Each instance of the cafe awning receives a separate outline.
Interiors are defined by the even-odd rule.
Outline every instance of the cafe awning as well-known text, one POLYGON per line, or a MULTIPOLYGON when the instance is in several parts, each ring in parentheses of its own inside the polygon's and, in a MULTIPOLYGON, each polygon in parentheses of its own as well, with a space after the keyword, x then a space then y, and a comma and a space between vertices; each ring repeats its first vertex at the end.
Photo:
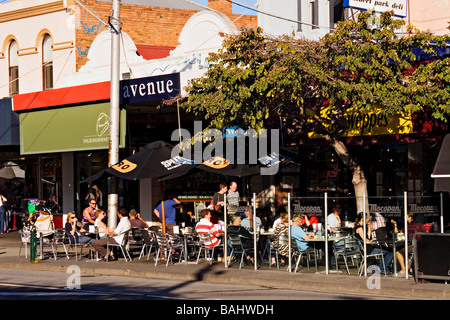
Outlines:
POLYGON ((447 134, 444 138, 433 172, 430 176, 435 179, 434 188, 434 192, 450 192, 450 134, 447 134))

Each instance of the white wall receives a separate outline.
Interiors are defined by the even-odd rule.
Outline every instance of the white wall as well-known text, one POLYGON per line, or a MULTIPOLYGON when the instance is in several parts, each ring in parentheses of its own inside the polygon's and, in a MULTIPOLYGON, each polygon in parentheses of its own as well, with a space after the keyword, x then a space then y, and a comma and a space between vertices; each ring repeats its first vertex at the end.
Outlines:
POLYGON ((286 0, 259 0, 259 10, 286 19, 293 20, 289 21, 260 13, 258 15, 258 25, 263 28, 264 32, 267 34, 276 36, 289 34, 290 35, 294 33, 296 37, 305 39, 316 40, 322 37, 330 31, 330 6, 334 2, 327 0, 317 0, 317 5, 319 9, 318 16, 318 24, 321 28, 315 29, 308 25, 302 24, 300 28, 296 20, 310 24, 313 22, 311 6, 314 6, 314 1, 286 0))
MULTIPOLYGON (((9 96, 8 75, 8 55, 9 39, 12 35, 16 40, 19 48, 19 93, 24 93, 42 91, 42 40, 43 32, 49 33, 52 38, 53 48, 53 70, 54 88, 59 88, 64 86, 64 74, 68 73, 72 73, 76 71, 76 53, 74 48, 75 40, 75 21, 70 13, 64 10, 56 12, 5 22, 0 24, 0 98, 9 96)), ((0 13, 26 6, 30 6, 42 3, 53 2, 41 0, 39 1, 17 1, 6 4, 0 5, 0 13)))

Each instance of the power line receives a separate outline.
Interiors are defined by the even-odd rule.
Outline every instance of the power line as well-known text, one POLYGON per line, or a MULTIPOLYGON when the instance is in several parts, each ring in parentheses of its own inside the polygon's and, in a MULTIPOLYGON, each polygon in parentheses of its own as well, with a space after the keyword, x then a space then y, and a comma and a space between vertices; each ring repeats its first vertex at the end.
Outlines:
POLYGON ((270 13, 262 11, 253 7, 248 6, 244 4, 237 2, 233 0, 225 0, 231 3, 248 9, 257 12, 257 13, 265 15, 282 20, 292 22, 309 26, 314 27, 328 29, 333 30, 335 29, 328 26, 320 26, 309 23, 291 19, 283 17, 270 13))

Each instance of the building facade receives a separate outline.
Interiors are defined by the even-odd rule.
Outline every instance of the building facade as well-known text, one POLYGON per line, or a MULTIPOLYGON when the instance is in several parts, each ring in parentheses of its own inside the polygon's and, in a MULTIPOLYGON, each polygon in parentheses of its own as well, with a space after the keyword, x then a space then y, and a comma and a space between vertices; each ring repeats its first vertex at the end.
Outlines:
MULTIPOLYGON (((17 133, 19 123, 20 145, 16 139, 2 145, 0 161, 17 160, 26 170, 26 179, 22 183, 20 193, 22 199, 32 198, 47 199, 55 195, 64 213, 71 211, 81 212, 85 206, 85 198, 90 186, 78 182, 108 165, 108 123, 110 88, 110 59, 111 55, 110 34, 107 24, 111 9, 111 0, 35 0, 29 1, 13 0, 0 4, 0 95, 17 123, 9 125, 11 132, 17 133)), ((222 41, 219 33, 235 33, 243 26, 256 27, 256 17, 233 15, 230 2, 224 0, 210 1, 209 8, 182 1, 153 1, 123 0, 121 4, 122 35, 121 40, 121 80, 150 79, 157 81, 159 76, 174 75, 180 79, 177 89, 178 94, 190 78, 199 76, 205 71, 207 54, 218 49, 222 41)), ((170 140, 170 133, 178 126, 177 109, 157 109, 160 100, 155 99, 121 105, 121 159, 153 140, 170 140)), ((131 204, 139 209, 145 218, 150 219, 158 195, 152 195, 152 181, 144 181, 127 189, 120 204, 126 206, 131 204)), ((107 182, 99 186, 104 196, 102 206, 106 209, 107 182)), ((120 187, 128 188, 126 183, 120 187)))

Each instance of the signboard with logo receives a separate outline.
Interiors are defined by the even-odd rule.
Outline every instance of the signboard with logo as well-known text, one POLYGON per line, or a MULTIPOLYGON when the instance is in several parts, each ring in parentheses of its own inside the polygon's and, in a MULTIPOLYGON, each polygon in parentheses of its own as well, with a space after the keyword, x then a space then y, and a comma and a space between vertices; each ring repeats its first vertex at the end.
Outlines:
POLYGON ((150 77, 126 80, 120 81, 120 103, 123 104, 135 103, 151 101, 166 100, 173 98, 179 95, 181 87, 180 84, 180 73, 175 73, 173 74, 163 75, 150 77))
POLYGON ((370 0, 344 0, 343 7, 349 7, 364 10, 374 10, 377 12, 394 11, 395 16, 403 17, 407 17, 407 0, 384 0, 380 1, 370 0))
MULTIPOLYGON (((370 112, 357 109, 358 108, 349 108, 344 115, 347 119, 349 126, 344 136, 348 137, 357 136, 370 136, 381 135, 404 134, 409 134, 414 132, 411 114, 407 113, 398 113, 391 115, 386 115, 381 113, 381 109, 370 112)), ((328 113, 332 111, 328 108, 323 108, 321 111, 321 116, 326 118, 328 113)), ((321 135, 312 132, 308 134, 310 138, 321 138, 321 135)), ((332 124, 328 128, 329 133, 333 133, 336 129, 332 124)))
MULTIPOLYGON (((92 150, 105 149, 109 149, 109 118, 110 102, 78 106, 30 112, 20 114, 20 142, 21 154, 33 154, 57 152, 92 150)), ((120 147, 124 147, 125 143, 126 115, 126 111, 122 109, 120 117, 120 147)))

